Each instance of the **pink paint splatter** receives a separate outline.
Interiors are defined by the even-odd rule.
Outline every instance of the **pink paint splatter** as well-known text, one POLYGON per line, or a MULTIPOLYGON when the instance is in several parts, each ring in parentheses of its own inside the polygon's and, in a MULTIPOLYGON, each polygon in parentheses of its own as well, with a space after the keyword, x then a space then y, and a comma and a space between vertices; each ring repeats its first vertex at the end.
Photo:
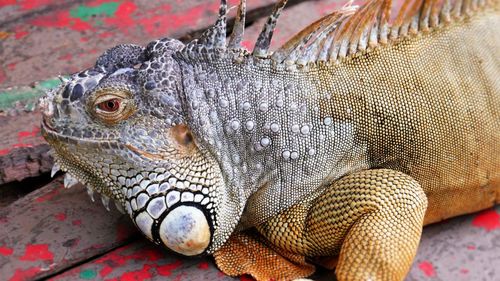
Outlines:
POLYGON ((12 281, 19 281, 30 280, 34 278, 41 270, 40 267, 30 267, 32 268, 24 269, 16 269, 13 275, 7 280, 12 281))
POLYGON ((0 255, 7 256, 12 255, 13 251, 13 250, 14 249, 10 248, 4 246, 0 246, 0 255))
POLYGON ((419 262, 418 268, 428 277, 432 277, 436 276, 436 273, 434 267, 432 263, 428 261, 424 261, 420 263, 419 262))
POLYGON ((469 273, 469 270, 464 268, 463 267, 460 271, 460 273, 465 275, 469 273))
POLYGON ((18 259, 25 261, 49 260, 51 260, 55 259, 54 258, 53 253, 49 251, 48 244, 33 244, 31 245, 26 245, 25 252, 25 254, 21 257, 18 259))
POLYGON ((491 231, 500 228, 500 214, 498 214, 495 210, 491 209, 480 212, 473 220, 472 223, 473 226, 483 228, 487 231, 491 231))
POLYGON ((467 248, 469 250, 475 250, 476 248, 476 246, 472 245, 468 245, 467 248))
POLYGON ((65 221, 67 217, 65 213, 59 213, 55 215, 55 218, 59 221, 65 221))

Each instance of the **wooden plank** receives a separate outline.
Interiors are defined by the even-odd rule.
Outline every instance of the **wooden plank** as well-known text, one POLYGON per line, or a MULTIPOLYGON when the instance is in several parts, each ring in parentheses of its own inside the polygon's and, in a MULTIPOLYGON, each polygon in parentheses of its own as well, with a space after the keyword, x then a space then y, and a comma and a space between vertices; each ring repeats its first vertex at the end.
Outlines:
MULTIPOLYGON (((90 66, 94 63, 97 56, 107 49, 120 43, 146 44, 152 40, 166 36, 176 38, 182 37, 194 31, 202 30, 214 23, 218 10, 219 0, 203 0, 181 1, 174 0, 154 1, 129 1, 101 0, 83 1, 79 0, 65 1, 45 0, 47 1, 7 1, 0 4, 0 76, 0 88, 18 85, 24 85, 63 73, 72 73, 90 66)), ((248 2, 248 11, 268 6, 274 2, 273 0, 254 0, 248 2)), ((229 5, 236 5, 239 1, 231 0, 229 5)))
POLYGON ((61 274, 55 276, 50 279, 54 281, 95 280, 174 280, 234 280, 235 278, 228 277, 218 270, 211 258, 188 258, 177 256, 172 253, 158 247, 142 238, 141 240, 119 248, 96 259, 84 264, 78 266, 61 274))
POLYGON ((34 177, 50 171, 53 163, 53 158, 48 154, 49 146, 41 136, 39 125, 41 121, 41 115, 39 111, 35 109, 35 105, 39 97, 49 88, 55 87, 60 83, 59 79, 50 79, 36 83, 32 86, 17 87, 13 87, 0 92, 0 184, 8 183, 14 181, 20 181, 29 177, 34 177))
MULTIPOLYGON (((31 280, 49 275, 75 265, 91 257, 105 253, 114 248, 122 245, 138 234, 127 215, 122 215, 116 211, 107 212, 100 202, 92 203, 86 193, 85 187, 77 186, 67 190, 62 187, 62 178, 58 178, 46 186, 33 192, 0 211, 0 275, 2 280, 31 280)), ((96 201, 101 199, 96 195, 96 201)))

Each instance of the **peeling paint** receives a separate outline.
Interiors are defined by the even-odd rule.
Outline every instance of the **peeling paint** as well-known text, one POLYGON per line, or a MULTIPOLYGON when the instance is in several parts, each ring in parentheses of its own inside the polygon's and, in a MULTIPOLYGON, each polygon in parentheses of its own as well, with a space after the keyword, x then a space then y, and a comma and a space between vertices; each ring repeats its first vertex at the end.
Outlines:
POLYGON ((21 257, 18 259, 25 261, 49 260, 51 261, 55 258, 54 257, 53 253, 49 250, 49 248, 48 244, 33 244, 29 245, 26 245, 25 252, 25 254, 21 257))

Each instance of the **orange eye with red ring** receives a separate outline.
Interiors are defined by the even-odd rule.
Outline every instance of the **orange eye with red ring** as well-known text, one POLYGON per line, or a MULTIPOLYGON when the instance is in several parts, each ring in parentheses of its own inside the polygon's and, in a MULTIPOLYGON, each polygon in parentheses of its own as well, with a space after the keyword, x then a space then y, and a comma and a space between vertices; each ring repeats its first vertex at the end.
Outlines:
POLYGON ((135 112, 136 108, 132 99, 130 92, 124 90, 114 89, 104 89, 93 94, 89 100, 89 104, 92 115, 96 116, 104 122, 111 125, 115 124, 121 121, 126 119, 135 112))
POLYGON ((100 102, 102 103, 97 104, 97 107, 101 110, 108 112, 114 112, 120 109, 120 101, 118 98, 114 98, 106 101, 100 102))

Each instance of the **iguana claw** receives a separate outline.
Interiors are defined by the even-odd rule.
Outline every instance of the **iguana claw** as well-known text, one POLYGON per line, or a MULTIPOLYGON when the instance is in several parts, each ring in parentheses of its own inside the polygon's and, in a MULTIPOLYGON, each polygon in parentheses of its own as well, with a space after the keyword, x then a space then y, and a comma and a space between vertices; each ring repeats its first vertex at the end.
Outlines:
POLYGON ((105 195, 101 195, 101 199, 102 203, 108 212, 109 210, 110 212, 109 203, 109 199, 110 201, 109 197, 108 197, 105 195))
POLYGON ((64 187, 66 188, 70 188, 78 183, 78 180, 71 175, 72 174, 66 173, 64 180, 64 187))
POLYGON ((54 164, 51 171, 51 178, 53 178, 56 173, 60 170, 60 168, 58 164, 54 164))
POLYGON ((93 189, 87 186, 87 192, 89 196, 93 203, 94 201, 95 203, 94 195, 93 197, 94 192, 93 189))
POLYGON ((119 201, 114 201, 115 206, 118 211, 122 214, 125 214, 125 212, 123 208, 118 202, 119 201))

